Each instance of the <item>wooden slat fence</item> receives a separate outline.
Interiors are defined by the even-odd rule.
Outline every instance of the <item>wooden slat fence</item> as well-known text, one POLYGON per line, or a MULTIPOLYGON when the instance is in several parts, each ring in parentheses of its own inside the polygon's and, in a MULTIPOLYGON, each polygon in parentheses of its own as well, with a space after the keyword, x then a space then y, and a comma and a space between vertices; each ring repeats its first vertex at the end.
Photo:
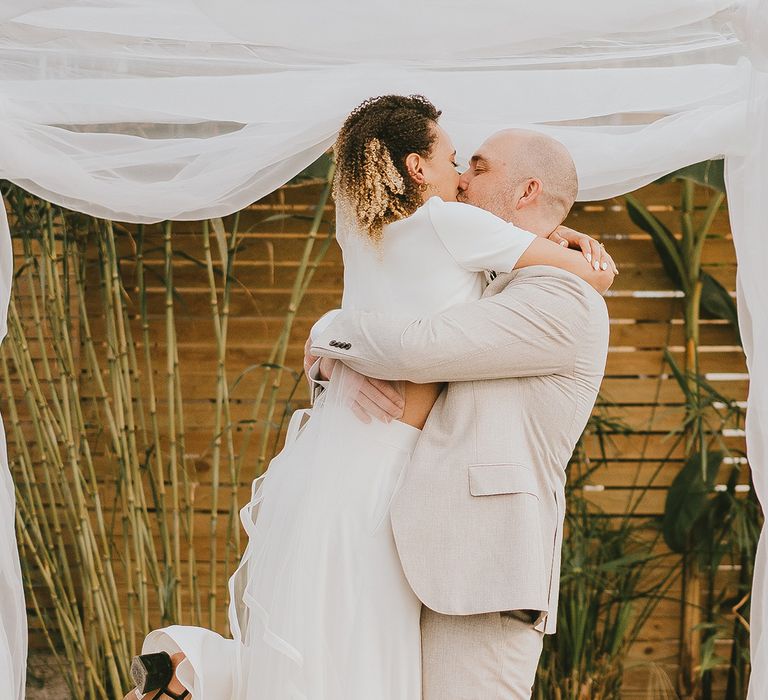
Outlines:
MULTIPOLYGON (((679 359, 683 352, 681 301, 662 268, 649 237, 631 225, 621 198, 607 201, 577 205, 566 223, 601 238, 622 270, 607 298, 611 322, 611 347, 598 410, 623 420, 633 428, 632 433, 611 435, 608 457, 591 476, 588 497, 607 513, 620 514, 642 489, 638 516, 662 513, 667 489, 682 464, 682 446, 669 453, 669 432, 681 426, 685 400, 662 355, 666 347, 679 359)), ((230 396, 233 421, 247 421, 263 370, 249 370, 265 360, 283 324, 299 261, 321 186, 286 187, 241 212, 242 243, 234 268, 226 362, 229 385, 240 379, 230 396)), ((196 261, 204 260, 201 223, 174 222, 176 321, 186 428, 187 463, 194 469, 197 521, 195 547, 204 581, 208 574, 211 447, 216 389, 215 349, 206 271, 196 261)), ((744 356, 732 329, 722 321, 703 321, 701 332, 701 369, 722 395, 745 402, 748 385, 744 356)), ((341 254, 334 242, 320 264, 296 315, 285 364, 300 373, 304 343, 314 319, 340 302, 342 282, 341 254)), ((663 601, 632 651, 634 661, 654 661, 674 677, 679 643, 679 604, 663 601)), ((153 328, 153 354, 164 357, 163 331, 165 298, 161 226, 145 227, 149 318, 153 328)), ((718 214, 704 252, 704 267, 731 291, 735 288, 736 263, 725 206, 718 214)), ((678 186, 671 183, 646 187, 637 194, 673 231, 679 229, 678 186)), ((120 238, 121 270, 128 295, 135 298, 135 226, 126 226, 120 238)), ((96 457, 106 503, 112 501, 114 467, 103 441, 94 443, 102 447, 96 457)), ((628 670, 624 698, 644 698, 649 670, 642 665, 628 670)), ((294 382, 288 377, 281 383, 279 412, 305 405, 308 397, 303 383, 289 401, 294 382)), ((95 338, 104 338, 105 330, 99 294, 93 294, 86 308, 95 338)), ((249 498, 249 482, 256 474, 255 450, 250 451, 237 489, 241 505, 249 498)), ((744 452, 743 425, 730 425, 724 439, 735 455, 744 452)), ((93 380, 83 373, 80 385, 85 406, 94 392, 93 380)), ((158 362, 159 417, 164 431, 162 362, 158 362)), ((222 612, 226 604, 226 573, 220 565, 218 576, 222 612)), ((320 235, 327 236, 332 229, 332 208, 328 206, 320 235)), ((138 353, 141 338, 137 307, 132 329, 138 353)), ((33 647, 45 645, 37 623, 33 621, 33 647)), ((600 452, 591 437, 585 448, 596 459, 600 452)), ((25 290, 21 280, 15 293, 23 306, 25 290)), ((223 611, 218 618, 222 633, 226 618, 223 611)), ((718 652, 728 658, 727 640, 718 652)), ((232 216, 223 221, 229 231, 232 216)), ((735 572, 722 571, 725 580, 735 572)), ((223 562, 224 546, 218 548, 223 562)))

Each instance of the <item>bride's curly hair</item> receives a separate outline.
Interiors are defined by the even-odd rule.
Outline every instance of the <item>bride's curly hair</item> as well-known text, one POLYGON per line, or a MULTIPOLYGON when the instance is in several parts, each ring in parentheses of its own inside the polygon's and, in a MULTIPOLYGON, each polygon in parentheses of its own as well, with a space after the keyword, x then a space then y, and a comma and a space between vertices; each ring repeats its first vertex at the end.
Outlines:
POLYGON ((421 95, 385 95, 368 99, 351 112, 342 127, 334 146, 336 169, 333 186, 333 194, 338 206, 350 209, 359 227, 375 242, 380 240, 385 225, 409 216, 422 204, 421 191, 418 184, 409 176, 405 163, 406 157, 413 152, 428 158, 438 136, 434 128, 441 113, 431 102, 421 95))

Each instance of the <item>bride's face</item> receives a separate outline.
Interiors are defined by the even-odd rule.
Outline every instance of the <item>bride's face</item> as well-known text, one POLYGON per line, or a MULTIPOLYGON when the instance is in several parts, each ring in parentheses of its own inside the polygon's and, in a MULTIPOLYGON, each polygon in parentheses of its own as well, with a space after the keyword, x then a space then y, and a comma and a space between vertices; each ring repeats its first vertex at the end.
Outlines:
POLYGON ((460 176, 457 170, 456 157, 456 152, 449 136, 438 124, 434 126, 437 137, 429 157, 423 157, 416 154, 411 154, 407 157, 406 162, 411 177, 420 185, 426 185, 423 194, 424 201, 436 195, 445 201, 456 201, 460 176))

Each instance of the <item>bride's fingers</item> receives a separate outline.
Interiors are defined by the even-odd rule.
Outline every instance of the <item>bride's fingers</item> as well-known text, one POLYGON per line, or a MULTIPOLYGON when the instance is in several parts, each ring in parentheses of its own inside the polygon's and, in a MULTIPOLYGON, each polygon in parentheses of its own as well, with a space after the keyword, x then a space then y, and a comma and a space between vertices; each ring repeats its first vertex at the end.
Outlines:
POLYGON ((592 238, 587 238, 590 249, 590 255, 593 268, 596 270, 604 269, 602 266, 604 249, 600 246, 599 242, 592 238))
POLYGON ((611 255, 609 254, 603 248, 603 258, 608 264, 608 269, 613 270, 614 274, 620 274, 617 266, 611 255))

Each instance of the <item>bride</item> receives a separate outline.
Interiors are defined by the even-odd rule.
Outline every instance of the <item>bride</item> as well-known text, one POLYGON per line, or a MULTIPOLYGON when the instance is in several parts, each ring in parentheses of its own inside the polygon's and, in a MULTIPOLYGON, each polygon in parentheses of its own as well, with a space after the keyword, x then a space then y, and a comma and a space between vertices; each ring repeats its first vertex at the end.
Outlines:
MULTIPOLYGON (((416 700, 421 697, 420 603, 408 585, 401 568, 389 522, 389 505, 441 385, 400 385, 404 415, 397 421, 364 423, 350 409, 362 378, 339 364, 309 422, 272 462, 266 474, 254 482, 252 499, 240 514, 250 540, 240 566, 229 582, 231 641, 202 628, 173 626, 149 633, 142 652, 166 651, 173 654, 176 676, 169 687, 171 696, 189 689, 193 700, 232 698, 242 700, 416 700)), ((482 296, 488 271, 507 272, 524 265, 547 264, 570 270, 597 287, 606 287, 606 276, 595 270, 580 254, 518 228, 481 209, 456 201, 459 177, 452 141, 438 124, 440 113, 425 97, 390 95, 367 100, 349 115, 335 144, 336 170, 337 235, 345 264, 343 307, 423 316, 482 296)))

